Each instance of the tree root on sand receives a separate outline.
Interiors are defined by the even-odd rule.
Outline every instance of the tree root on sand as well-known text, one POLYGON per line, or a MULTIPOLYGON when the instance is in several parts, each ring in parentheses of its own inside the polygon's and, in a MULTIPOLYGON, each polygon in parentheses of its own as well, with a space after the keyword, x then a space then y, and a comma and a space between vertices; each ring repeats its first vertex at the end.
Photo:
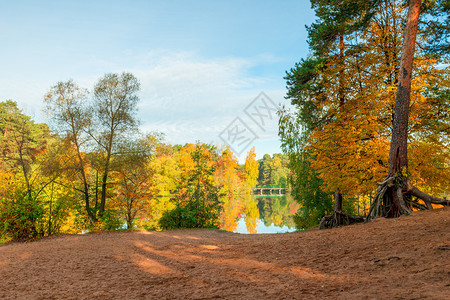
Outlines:
POLYGON ((393 176, 391 177, 387 177, 383 182, 379 183, 374 200, 371 204, 366 220, 367 221, 377 217, 398 217, 402 215, 411 213, 413 207, 422 210, 433 209, 432 204, 446 205, 450 206, 450 200, 442 199, 428 195, 412 185, 410 181, 406 177, 400 176, 393 176), (425 204, 418 203, 418 199, 422 200, 425 204), (417 199, 412 199, 414 195, 417 199))

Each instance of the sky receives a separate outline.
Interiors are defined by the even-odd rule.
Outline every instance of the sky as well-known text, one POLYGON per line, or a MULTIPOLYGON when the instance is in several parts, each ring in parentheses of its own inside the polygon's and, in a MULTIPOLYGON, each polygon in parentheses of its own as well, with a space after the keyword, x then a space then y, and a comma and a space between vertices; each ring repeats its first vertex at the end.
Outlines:
POLYGON ((265 154, 281 153, 278 135, 276 109, 290 102, 284 99, 286 92, 285 72, 308 54, 306 26, 314 22, 314 14, 307 0, 288 1, 206 0, 175 1, 116 0, 58 0, 50 1, 0 0, 0 101, 11 99, 17 102, 24 112, 38 122, 49 122, 43 111, 43 95, 57 82, 72 79, 81 86, 91 90, 98 80, 107 73, 131 72, 139 79, 141 86, 138 118, 143 132, 163 132, 168 143, 179 144, 196 141, 230 146, 242 163, 251 147, 255 147, 258 159, 265 154))

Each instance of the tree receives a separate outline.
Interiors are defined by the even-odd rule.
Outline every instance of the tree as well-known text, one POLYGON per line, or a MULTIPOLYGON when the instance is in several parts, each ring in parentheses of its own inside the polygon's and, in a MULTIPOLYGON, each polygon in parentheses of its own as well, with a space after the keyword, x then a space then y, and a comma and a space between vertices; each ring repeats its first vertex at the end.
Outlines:
POLYGON ((61 154, 61 141, 55 136, 51 134, 46 124, 35 124, 29 116, 24 115, 13 101, 0 102, 0 145, 2 145, 0 160, 0 173, 9 181, 5 185, 6 189, 0 191, 0 230, 15 239, 30 239, 59 232, 61 225, 67 220, 67 213, 70 208, 70 201, 67 193, 58 191, 54 187, 62 177, 60 166, 66 163, 61 154))
MULTIPOLYGON (((360 195, 370 193, 374 180, 381 180, 388 167, 387 149, 389 145, 396 87, 399 76, 400 47, 401 35, 397 28, 403 23, 404 11, 402 4, 396 1, 371 1, 365 2, 349 0, 345 1, 313 1, 313 6, 316 10, 319 19, 309 29, 309 41, 312 52, 310 57, 295 66, 286 76, 289 88, 287 97, 299 109, 294 118, 280 118, 285 129, 279 131, 287 137, 286 142, 293 144, 297 143, 311 154, 308 159, 312 167, 323 181, 325 191, 337 191, 335 199, 343 199, 338 194, 356 198, 360 195), (299 140, 289 137, 289 132, 297 126, 289 126, 293 122, 299 122, 301 129, 299 140)), ((435 161, 444 166, 448 160, 448 154, 441 150, 445 143, 445 129, 449 121, 445 116, 445 101, 442 97, 448 69, 438 67, 440 57, 429 57, 423 52, 414 62, 416 75, 412 87, 414 103, 411 108, 410 123, 410 146, 416 150, 437 154, 435 161)), ((416 174, 428 175, 420 178, 421 184, 430 187, 438 186, 433 181, 434 176, 430 172, 429 162, 419 163, 413 162, 416 169, 410 170, 416 174)), ((426 41, 427 36, 421 36, 421 41, 426 41)))
POLYGON ((289 183, 291 187, 291 194, 300 207, 294 216, 294 220, 298 229, 306 229, 318 225, 320 221, 325 215, 329 215, 333 210, 333 206, 331 193, 324 191, 324 185, 322 180, 311 166, 312 155, 310 150, 305 147, 305 143, 308 136, 305 126, 301 125, 300 111, 293 113, 289 113, 285 109, 280 111, 279 128, 279 134, 281 141, 281 147, 284 153, 288 155, 289 159, 288 166, 291 171, 288 177, 289 183))
POLYGON ((1 128, 0 143, 2 146, 2 157, 3 163, 7 165, 11 168, 18 167, 21 171, 25 184, 28 197, 32 198, 33 188, 33 178, 36 173, 32 166, 37 160, 37 155, 45 150, 45 136, 49 134, 48 128, 43 124, 35 124, 30 118, 22 113, 15 102, 11 101, 1 102, 0 113, 0 123, 1 128))
POLYGON ((450 52, 450 1, 446 0, 435 0, 433 1, 424 1, 421 11, 425 16, 422 21, 419 20, 420 31, 422 31, 429 37, 425 43, 421 43, 420 47, 425 49, 429 54, 449 56, 450 52))
POLYGON ((66 139, 75 150, 75 169, 81 178, 82 184, 82 189, 75 188, 84 196, 85 209, 88 216, 91 221, 97 221, 95 214, 92 212, 90 202, 90 186, 87 171, 87 162, 84 154, 87 149, 86 144, 88 141, 87 130, 90 125, 92 116, 87 105, 87 91, 81 88, 73 81, 71 80, 65 82, 59 82, 51 88, 44 99, 46 106, 46 111, 52 118, 55 123, 55 129, 63 134, 64 139, 66 139))
POLYGON ((216 163, 217 155, 213 146, 198 143, 194 145, 188 144, 180 150, 181 158, 180 156, 181 181, 178 190, 176 202, 176 207, 172 210, 165 212, 159 222, 160 227, 165 229, 182 228, 218 228, 219 218, 221 208, 219 188, 214 185, 214 174, 216 167, 216 163))
POLYGON ((287 179, 289 171, 287 167, 286 155, 285 155, 278 153, 274 153, 273 156, 271 164, 271 174, 272 184, 275 186, 286 188, 287 186, 287 179))
POLYGON ((406 202, 405 197, 415 196, 425 201, 427 208, 432 208, 431 203, 450 205, 450 201, 433 197, 422 192, 412 185, 407 176, 408 170, 408 158, 407 154, 408 136, 408 124, 410 107, 411 91, 411 81, 414 55, 419 18, 420 14, 421 0, 411 0, 409 4, 407 22, 405 29, 398 84, 393 121, 393 126, 389 156, 389 169, 387 178, 381 183, 377 191, 377 194, 371 206, 368 217, 370 218, 373 211, 379 216, 396 217, 401 215, 410 213, 411 211, 406 202))
POLYGON ((153 138, 150 136, 139 141, 127 143, 121 146, 126 148, 118 158, 117 166, 117 170, 115 175, 115 179, 118 184, 116 199, 112 202, 116 202, 119 210, 125 218, 128 229, 133 229, 134 221, 138 214, 144 211, 152 197, 150 187, 150 180, 152 173, 148 165, 154 151, 154 144, 148 141, 153 138))
POLYGON ((259 168, 259 165, 255 158, 256 158, 255 148, 253 147, 249 152, 247 155, 244 166, 243 173, 244 180, 248 183, 251 188, 255 187, 256 185, 259 171, 258 166, 259 168))
POLYGON ((94 88, 94 101, 92 109, 96 117, 97 125, 91 129, 90 133, 97 143, 103 154, 101 192, 101 199, 98 213, 101 217, 105 209, 107 190, 108 178, 110 171, 112 157, 115 155, 121 140, 127 140, 137 127, 137 123, 135 116, 137 109, 137 103, 139 99, 137 93, 140 88, 140 82, 130 73, 125 73, 119 74, 107 74, 98 81, 94 88))
POLYGON ((150 185, 150 193, 152 196, 152 204, 147 207, 145 216, 141 219, 145 220, 142 222, 145 228, 153 229, 158 227, 158 222, 165 211, 174 209, 176 206, 172 201, 180 184, 181 171, 178 162, 178 153, 169 145, 168 145, 161 142, 157 143, 156 152, 154 156, 149 163, 149 168, 152 175, 149 181, 150 185))

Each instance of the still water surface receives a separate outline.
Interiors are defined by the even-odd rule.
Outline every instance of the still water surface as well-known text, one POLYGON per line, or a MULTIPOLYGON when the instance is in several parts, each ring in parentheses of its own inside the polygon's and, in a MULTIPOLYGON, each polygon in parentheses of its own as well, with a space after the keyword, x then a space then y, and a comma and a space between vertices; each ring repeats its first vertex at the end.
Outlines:
POLYGON ((292 216, 298 209, 298 205, 288 194, 283 196, 252 196, 253 210, 246 209, 245 212, 237 216, 236 220, 237 226, 231 231, 238 233, 247 234, 280 233, 291 232, 296 231, 295 225, 292 216))

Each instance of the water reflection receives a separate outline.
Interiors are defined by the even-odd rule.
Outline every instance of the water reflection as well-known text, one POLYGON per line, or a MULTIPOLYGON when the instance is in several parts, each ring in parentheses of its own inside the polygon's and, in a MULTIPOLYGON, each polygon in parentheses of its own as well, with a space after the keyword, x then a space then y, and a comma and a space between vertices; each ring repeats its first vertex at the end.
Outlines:
POLYGON ((298 205, 288 194, 280 197, 276 196, 251 196, 234 199, 230 199, 224 203, 224 212, 221 218, 221 228, 225 230, 240 233, 248 233, 252 234, 261 233, 272 233, 291 232, 296 230, 292 215, 298 210, 298 205))

